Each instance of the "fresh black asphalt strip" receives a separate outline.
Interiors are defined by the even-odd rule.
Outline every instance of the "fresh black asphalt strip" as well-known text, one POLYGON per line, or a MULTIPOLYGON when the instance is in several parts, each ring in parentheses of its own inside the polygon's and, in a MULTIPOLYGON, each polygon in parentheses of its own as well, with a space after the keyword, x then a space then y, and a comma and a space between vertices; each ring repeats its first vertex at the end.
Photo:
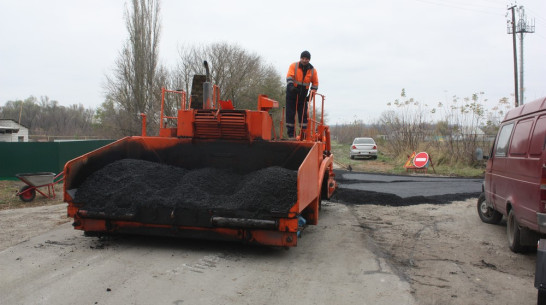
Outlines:
POLYGON ((335 170, 336 180, 339 186, 332 200, 349 204, 369 204, 399 206, 404 206, 427 203, 432 204, 445 204, 453 201, 464 200, 479 196, 483 179, 473 178, 434 177, 428 176, 406 176, 360 173, 351 172, 343 170, 335 170))

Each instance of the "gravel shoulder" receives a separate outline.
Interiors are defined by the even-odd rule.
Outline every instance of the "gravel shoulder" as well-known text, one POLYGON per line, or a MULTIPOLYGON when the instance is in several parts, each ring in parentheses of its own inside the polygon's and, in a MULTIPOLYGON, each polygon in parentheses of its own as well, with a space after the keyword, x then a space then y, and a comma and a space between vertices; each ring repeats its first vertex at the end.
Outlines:
POLYGON ((66 204, 57 204, 55 205, 34 207, 14 209, 0 210, 0 251, 4 250, 10 247, 26 241, 34 237, 49 231, 62 224, 69 222, 70 219, 66 217, 66 204))

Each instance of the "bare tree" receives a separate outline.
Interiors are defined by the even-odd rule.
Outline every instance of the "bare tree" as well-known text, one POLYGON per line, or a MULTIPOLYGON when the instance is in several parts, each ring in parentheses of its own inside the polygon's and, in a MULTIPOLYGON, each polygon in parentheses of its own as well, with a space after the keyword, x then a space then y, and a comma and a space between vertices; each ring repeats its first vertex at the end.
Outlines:
POLYGON ((126 135, 132 135, 140 133, 141 126, 140 113, 145 113, 148 117, 149 126, 157 128, 157 110, 160 104, 160 89, 168 77, 165 68, 159 66, 158 59, 160 32, 161 28, 159 15, 160 9, 159 0, 132 0, 130 8, 126 9, 125 17, 129 37, 125 44, 116 61, 113 76, 107 76, 106 83, 106 100, 101 107, 98 117, 101 122, 108 126, 117 128, 116 132, 121 136, 126 135))
POLYGON ((212 82, 220 87, 220 98, 224 100, 232 100, 238 109, 255 109, 258 95, 265 94, 279 102, 281 107, 284 103, 284 88, 281 75, 270 65, 265 64, 260 56, 254 53, 250 53, 238 46, 225 43, 213 43, 207 46, 181 47, 179 51, 180 61, 176 70, 176 83, 179 89, 184 89, 187 93, 191 92, 192 79, 194 74, 205 74, 203 61, 207 60, 210 65, 212 82))
POLYGON ((395 155, 399 156, 412 151, 418 149, 420 145, 429 134, 429 120, 428 113, 420 103, 412 98, 407 99, 405 89, 402 89, 401 96, 402 100, 397 99, 392 103, 388 103, 389 106, 394 105, 398 111, 391 110, 383 112, 379 120, 381 128, 381 132, 388 137, 386 144, 395 155))

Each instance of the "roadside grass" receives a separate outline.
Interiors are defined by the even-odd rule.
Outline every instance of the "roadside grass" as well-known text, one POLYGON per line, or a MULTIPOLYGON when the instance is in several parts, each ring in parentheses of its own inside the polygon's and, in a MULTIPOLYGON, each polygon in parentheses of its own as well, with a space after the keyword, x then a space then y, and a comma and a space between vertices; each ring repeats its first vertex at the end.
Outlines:
MULTIPOLYGON (((33 201, 29 202, 22 202, 16 194, 21 187, 25 185, 22 181, 8 180, 0 180, 0 210, 22 208, 39 206, 59 204, 63 202, 62 197, 62 183, 55 185, 56 199, 50 199, 46 198, 38 193, 33 201)), ((47 195, 47 187, 39 189, 47 195)))
POLYGON ((448 176, 466 177, 473 178, 483 178, 485 171, 485 167, 480 167, 478 168, 466 166, 457 166, 442 165, 438 166, 435 166, 435 169, 438 174, 448 176))
MULTIPOLYGON (((332 141, 332 151, 334 155, 334 160, 344 167, 351 166, 353 171, 360 171, 377 173, 398 174, 411 174, 415 171, 406 171, 404 166, 411 152, 408 152, 408 157, 393 157, 386 151, 379 149, 377 160, 367 159, 350 159, 350 144, 345 144, 332 141)), ((453 176, 462 177, 483 177, 485 168, 485 163, 480 164, 475 167, 468 166, 460 164, 435 164, 435 153, 430 153, 434 167, 429 166, 428 171, 429 175, 453 176)))

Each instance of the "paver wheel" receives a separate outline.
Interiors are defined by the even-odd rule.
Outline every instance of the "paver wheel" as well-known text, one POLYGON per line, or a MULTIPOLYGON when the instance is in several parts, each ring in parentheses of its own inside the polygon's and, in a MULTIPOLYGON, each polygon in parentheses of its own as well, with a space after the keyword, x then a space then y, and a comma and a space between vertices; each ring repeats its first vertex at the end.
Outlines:
POLYGON ((328 200, 328 174, 325 174, 323 178, 323 180, 320 192, 319 193, 319 211, 321 211, 322 207, 322 201, 323 199, 328 200))
POLYGON ((22 187, 19 192, 19 198, 24 202, 29 202, 33 201, 36 196, 36 190, 32 187, 28 185, 26 185, 22 187))
POLYGON ((477 205, 477 209, 479 216, 482 221, 482 222, 490 224, 499 224, 502 219, 503 215, 499 212, 488 206, 486 201, 485 200, 485 194, 481 193, 478 199, 477 205))

